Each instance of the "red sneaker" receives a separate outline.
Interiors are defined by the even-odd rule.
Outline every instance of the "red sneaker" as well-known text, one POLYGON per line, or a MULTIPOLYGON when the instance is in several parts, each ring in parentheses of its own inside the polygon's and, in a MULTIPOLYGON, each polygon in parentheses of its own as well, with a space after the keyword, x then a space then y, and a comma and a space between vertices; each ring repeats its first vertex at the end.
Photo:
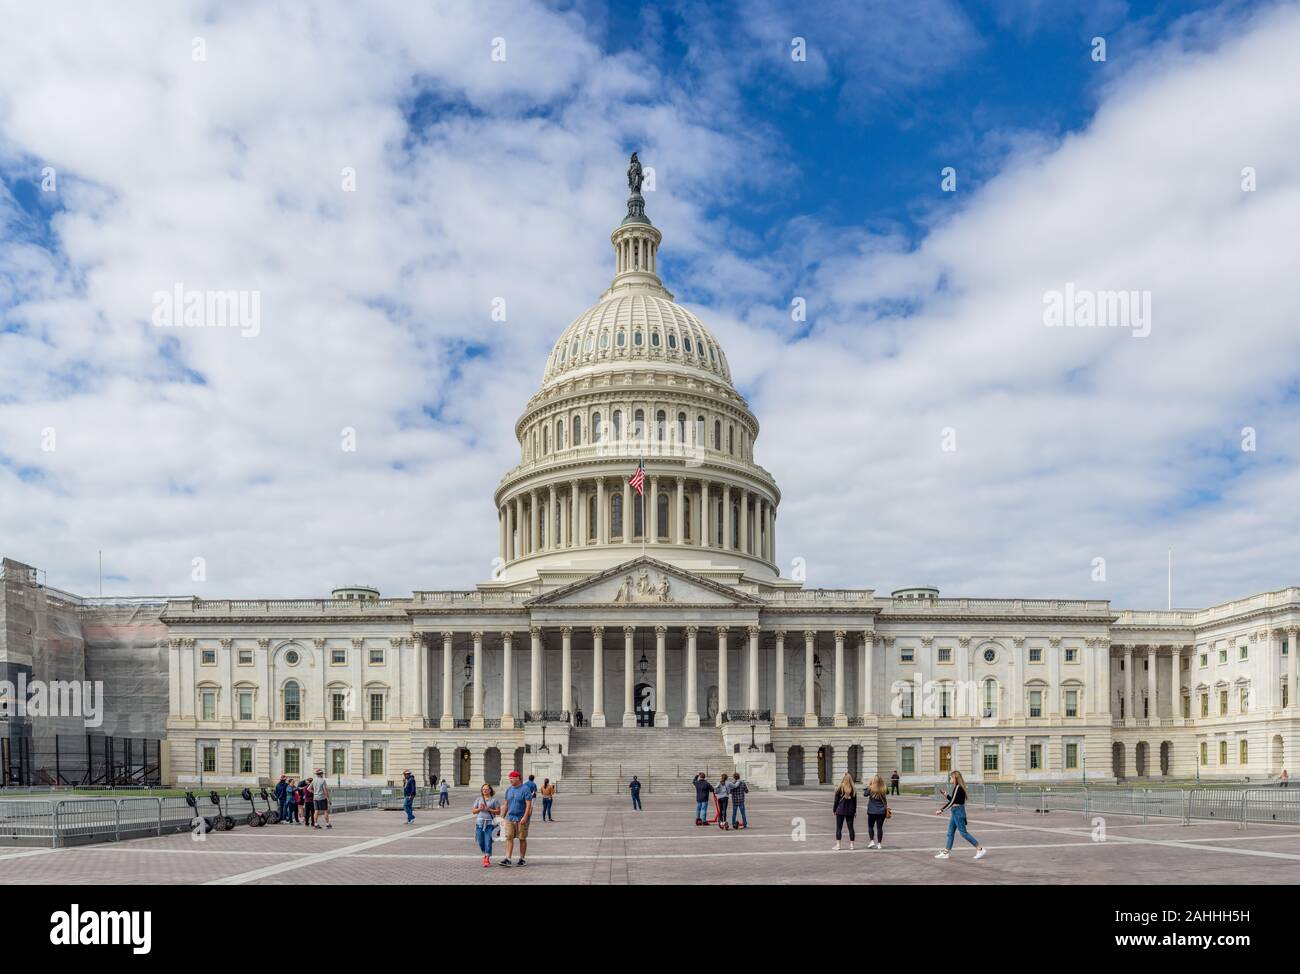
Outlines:
POLYGON ((490 857, 486 855, 483 858, 483 868, 490 868, 490 857))

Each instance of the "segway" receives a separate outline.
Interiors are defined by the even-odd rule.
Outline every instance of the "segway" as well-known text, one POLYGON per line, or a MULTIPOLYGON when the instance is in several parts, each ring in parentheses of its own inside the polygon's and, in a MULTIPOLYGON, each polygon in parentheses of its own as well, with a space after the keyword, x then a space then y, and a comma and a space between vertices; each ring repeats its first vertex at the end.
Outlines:
POLYGON ((251 810, 246 819, 246 824, 251 827, 261 827, 266 825, 268 820, 266 813, 259 811, 254 804, 250 788, 245 787, 240 794, 249 804, 251 810))
POLYGON ((269 824, 274 825, 280 823, 280 814, 278 810, 272 802, 270 795, 265 787, 260 787, 260 796, 267 804, 267 811, 266 813, 269 824))
POLYGON ((209 792, 209 799, 216 810, 216 814, 210 818, 199 813, 197 801, 192 791, 185 794, 186 803, 195 811, 196 817, 203 818, 205 834, 214 830, 221 831, 228 831, 234 828, 234 820, 229 816, 222 814, 220 795, 214 790, 209 792))
POLYGON ((195 818, 201 818, 203 825, 203 833, 211 833, 215 828, 219 828, 219 824, 221 816, 219 815, 214 819, 199 815, 197 804, 197 800, 192 792, 186 792, 185 797, 186 804, 193 809, 195 818))

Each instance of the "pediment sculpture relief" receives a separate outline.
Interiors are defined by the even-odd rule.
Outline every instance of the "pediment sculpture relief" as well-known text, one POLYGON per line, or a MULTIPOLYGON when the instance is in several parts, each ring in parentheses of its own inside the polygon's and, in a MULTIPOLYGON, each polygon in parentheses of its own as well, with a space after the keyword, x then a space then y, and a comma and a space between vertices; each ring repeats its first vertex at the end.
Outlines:
POLYGON ((672 602, 669 578, 661 573, 657 582, 652 582, 646 569, 642 568, 634 580, 632 575, 626 576, 613 599, 617 603, 663 603, 672 602))

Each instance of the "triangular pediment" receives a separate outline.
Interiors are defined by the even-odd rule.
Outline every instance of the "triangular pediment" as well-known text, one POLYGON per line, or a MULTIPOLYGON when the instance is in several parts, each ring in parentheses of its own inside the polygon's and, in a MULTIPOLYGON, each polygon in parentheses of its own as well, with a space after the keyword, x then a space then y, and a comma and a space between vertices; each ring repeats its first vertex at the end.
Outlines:
POLYGON ((647 556, 642 556, 536 597, 527 603, 532 606, 615 606, 625 604, 641 607, 659 605, 702 605, 748 607, 763 605, 762 601, 714 581, 647 556))

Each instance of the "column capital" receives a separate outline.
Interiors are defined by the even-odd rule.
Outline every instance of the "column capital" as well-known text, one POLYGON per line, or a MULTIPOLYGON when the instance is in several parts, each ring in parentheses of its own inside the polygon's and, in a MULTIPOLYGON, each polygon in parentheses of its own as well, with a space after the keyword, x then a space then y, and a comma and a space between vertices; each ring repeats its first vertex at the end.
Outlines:
POLYGON ((539 626, 530 626, 529 628, 530 636, 535 639, 540 639, 542 632, 542 628, 539 626))
POLYGON ((599 638, 603 638, 605 627, 606 626, 600 625, 591 626, 591 630, 594 637, 599 638))
POLYGON ((476 643, 481 643, 483 635, 483 631, 479 631, 472 631, 471 635, 473 639, 476 643))
POLYGON ((1293 626, 1295 625, 1286 627, 1286 633, 1294 639, 1300 631, 1300 626, 1293 626))
POLYGON ((875 635, 874 631, 867 630, 862 632, 862 640, 864 645, 868 648, 874 648, 875 639, 875 635))
POLYGON ((365 639, 360 637, 355 637, 351 641, 354 649, 359 651, 364 647, 365 639))
POLYGON ((625 637, 630 638, 634 637, 637 627, 633 626, 624 626, 622 627, 625 637))
POLYGON ((1048 640, 1051 648, 1056 649, 1060 648, 1062 641, 1062 637, 1058 636, 1051 636, 1048 640))
POLYGON ((503 641, 503 645, 507 648, 511 648, 513 641, 513 633, 509 630, 505 630, 501 633, 503 641))
POLYGON ((806 641, 811 642, 815 640, 817 634, 816 630, 809 629, 804 631, 804 637, 806 641))
POLYGON ((842 629, 838 629, 834 631, 834 636, 837 642, 843 642, 847 635, 847 630, 842 629))
POLYGON ((695 625, 689 625, 685 627, 686 632, 689 637, 694 637, 698 635, 699 627, 695 625))
POLYGON ((454 631, 442 631, 441 636, 444 642, 448 642, 452 640, 454 636, 454 631))
POLYGON ((724 637, 728 634, 730 627, 724 625, 722 626, 717 626, 716 631, 718 635, 724 637))
POLYGON ((1012 642, 1015 649, 1023 649, 1026 641, 1026 638, 1022 636, 1012 637, 1012 642))
POLYGON ((667 625, 655 625, 654 630, 657 636, 665 636, 668 629, 667 625))
POLYGON ((573 626, 561 626, 561 633, 563 637, 568 638, 572 636, 573 630, 573 626))
POLYGON ((756 625, 747 626, 747 632, 750 637, 758 637, 761 633, 761 627, 756 625))
POLYGON ((968 635, 961 635, 957 637, 957 641, 960 648, 964 649, 968 649, 972 641, 972 637, 968 635))

